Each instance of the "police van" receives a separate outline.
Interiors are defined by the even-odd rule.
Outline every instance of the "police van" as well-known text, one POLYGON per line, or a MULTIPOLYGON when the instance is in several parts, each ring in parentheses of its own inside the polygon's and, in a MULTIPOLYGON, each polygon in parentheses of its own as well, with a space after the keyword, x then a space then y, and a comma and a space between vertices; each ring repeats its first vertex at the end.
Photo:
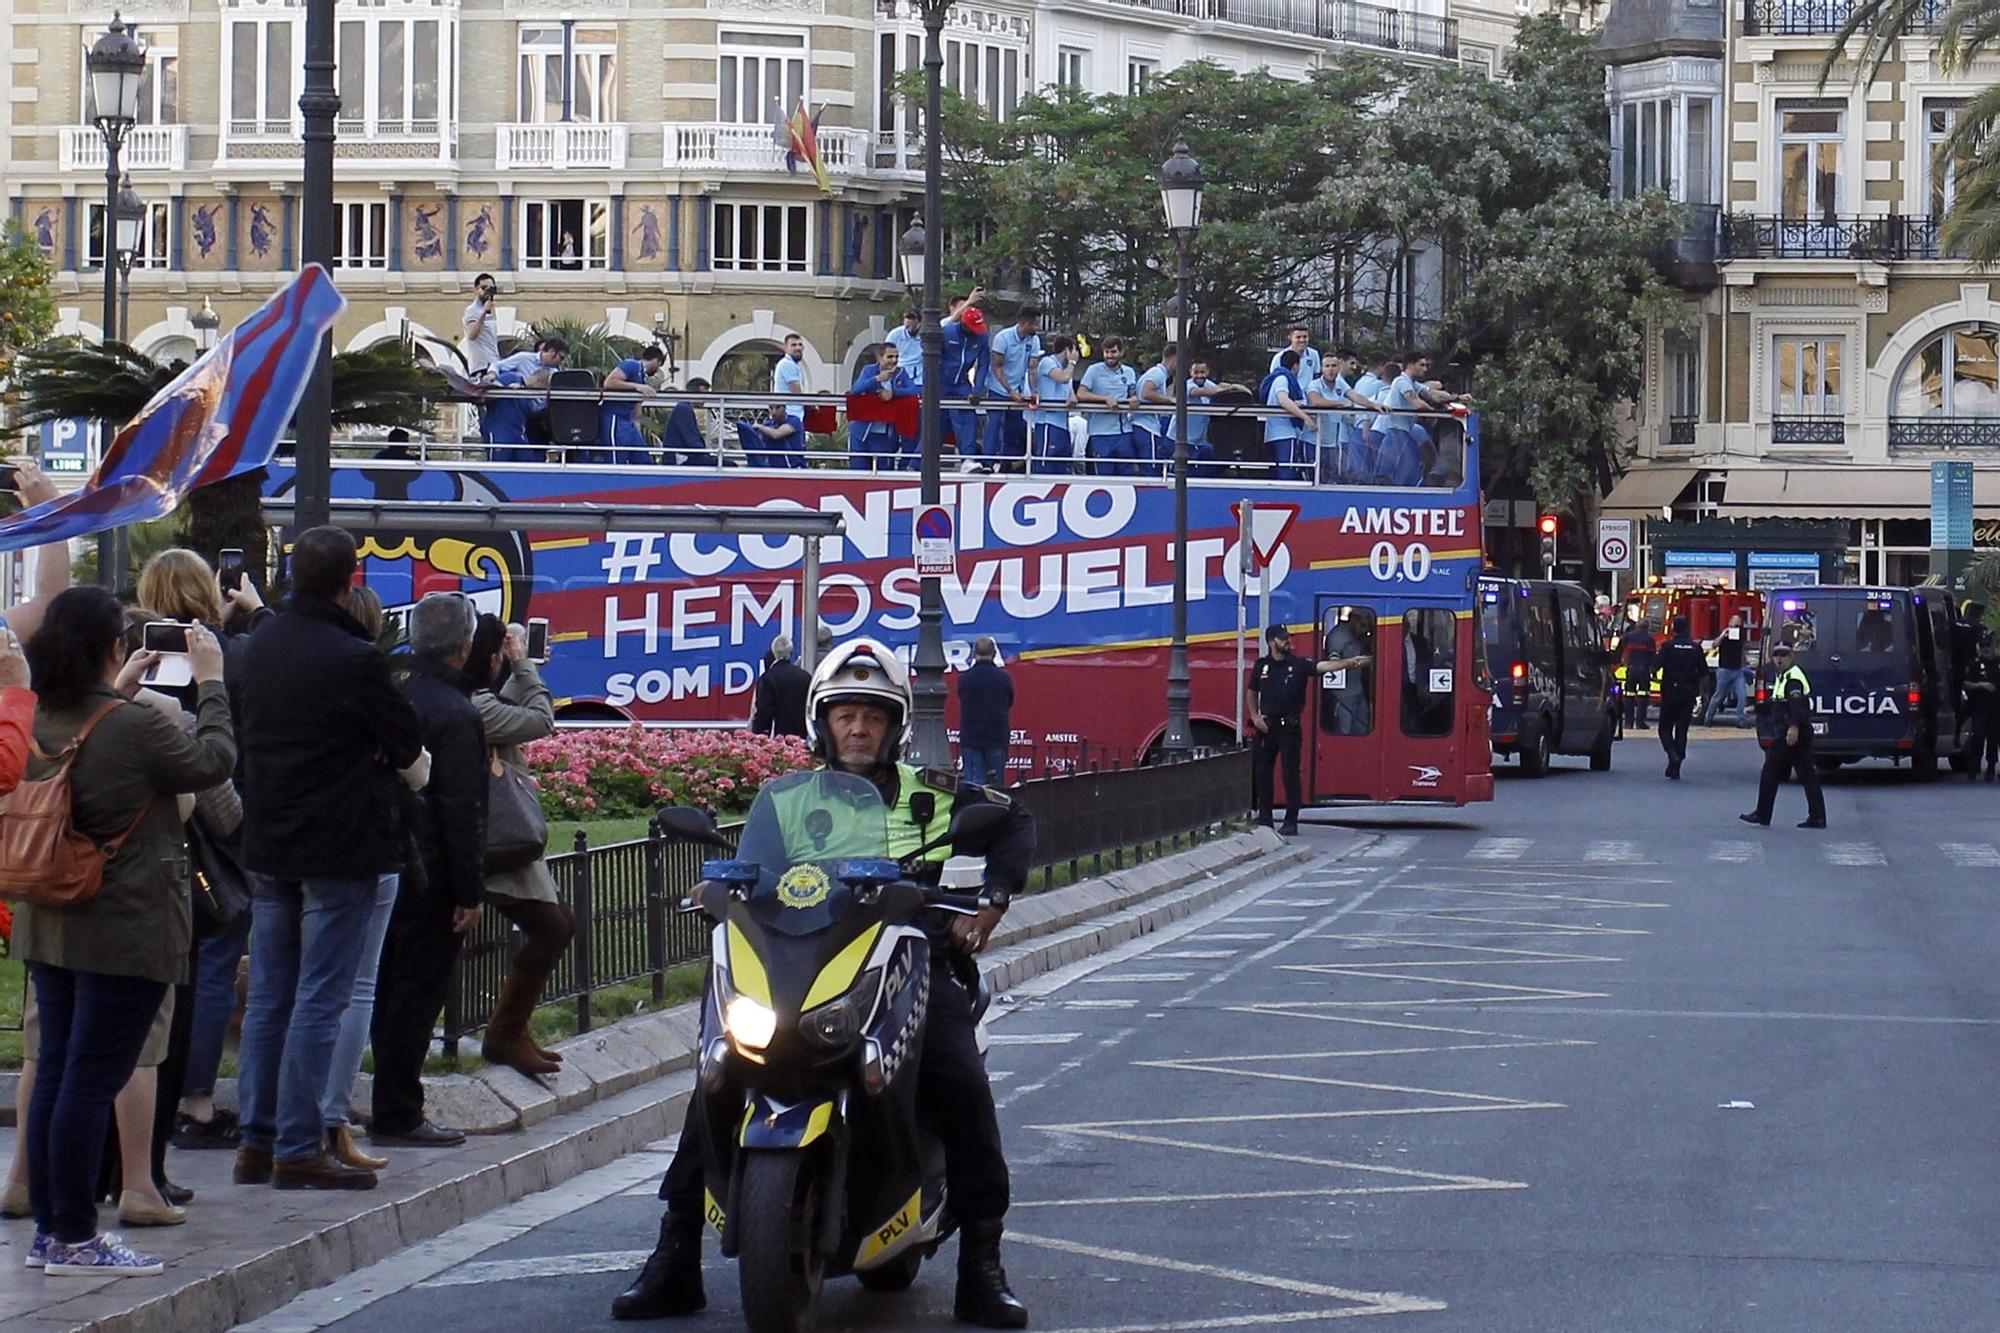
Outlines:
POLYGON ((1593 771, 1610 769, 1616 722, 1610 653, 1603 647, 1590 593, 1575 583, 1486 577, 1478 581, 1477 608, 1481 649, 1482 686, 1492 695, 1488 728, 1495 755, 1518 755, 1523 775, 1539 777, 1546 771, 1552 754, 1588 755, 1593 771))
MULTIPOLYGON (((1953 658, 1952 605, 1947 589, 1808 586, 1779 589, 1768 594, 1766 644, 1790 639, 1795 645, 1796 662, 1811 683, 1814 759, 1825 770, 1868 757, 1910 761, 1919 777, 1934 776, 1941 757, 1963 772, 1971 763, 1953 658)), ((1756 677, 1760 743, 1768 747, 1777 731, 1778 711, 1763 706, 1770 697, 1776 673, 1767 656, 1756 677)))

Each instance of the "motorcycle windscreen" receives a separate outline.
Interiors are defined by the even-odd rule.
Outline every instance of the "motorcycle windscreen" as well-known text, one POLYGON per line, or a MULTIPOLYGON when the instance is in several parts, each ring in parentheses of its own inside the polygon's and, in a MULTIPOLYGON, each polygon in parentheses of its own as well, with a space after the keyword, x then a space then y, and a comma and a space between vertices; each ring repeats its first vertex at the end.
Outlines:
POLYGON ((757 864, 760 878, 745 905, 759 924, 783 934, 801 936, 825 930, 853 907, 853 893, 838 877, 842 862, 889 857, 888 810, 877 787, 866 779, 832 769, 790 774, 764 785, 750 813, 738 846, 737 859, 757 864))

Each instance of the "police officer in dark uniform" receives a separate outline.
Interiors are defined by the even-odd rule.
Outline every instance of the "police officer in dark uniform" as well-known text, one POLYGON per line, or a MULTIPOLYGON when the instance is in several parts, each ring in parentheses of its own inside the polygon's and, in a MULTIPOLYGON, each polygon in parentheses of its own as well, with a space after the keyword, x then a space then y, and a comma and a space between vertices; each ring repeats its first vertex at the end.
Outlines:
POLYGON ((1775 674, 1769 699, 1758 708, 1775 716, 1775 733, 1768 748, 1760 778, 1757 810, 1738 816, 1745 822, 1768 827, 1772 817, 1778 788, 1788 772, 1795 772, 1806 795, 1809 815, 1800 828, 1822 829, 1827 826, 1824 800, 1812 751, 1811 689, 1805 673, 1793 661, 1793 644, 1782 640, 1773 644, 1768 651, 1775 674))
MULTIPOLYGON (((1035 847, 1032 815, 1002 794, 958 781, 954 773, 899 762, 910 733, 913 700, 907 668, 887 647, 861 638, 829 652, 815 672, 808 692, 807 716, 815 754, 826 766, 867 777, 881 790, 890 815, 890 851, 904 858, 949 826, 952 809, 963 803, 990 802, 1008 807, 1010 818, 984 849, 986 860, 986 894, 994 905, 975 917, 955 916, 932 926, 930 1003, 918 1076, 919 1111, 943 1141, 949 1201, 961 1228, 954 1316, 960 1321, 993 1328, 1026 1328, 1028 1311, 1009 1289, 998 1252, 1010 1187, 991 1088, 978 1047, 967 973, 977 982, 971 957, 984 948, 1014 892, 1025 886, 1035 847)), ((702 1137, 695 1100, 659 1193, 667 1205, 655 1250, 631 1285, 614 1300, 612 1312, 617 1319, 651 1319, 690 1314, 706 1308, 700 1268, 700 1235, 704 1220, 702 1137)), ((933 882, 952 846, 934 850, 916 876, 933 882)))
POLYGON ((1996 779, 1996 760, 2000 760, 2000 653, 1990 632, 1981 629, 1975 634, 1976 652, 1964 665, 1962 681, 1970 727, 1966 744, 1971 760, 1967 774, 1968 781, 1978 781, 1983 763, 1986 780, 1990 782, 1996 779))
POLYGON ((1672 620, 1672 636, 1660 651, 1658 659, 1661 682, 1661 706, 1658 735, 1667 757, 1666 777, 1678 781, 1686 754, 1690 719, 1700 696, 1700 687, 1707 666, 1702 648, 1689 637, 1690 622, 1684 615, 1672 620))
POLYGON ((1302 732, 1301 719, 1309 684, 1319 672, 1365 667, 1373 659, 1364 657, 1313 662, 1292 655, 1290 628, 1274 623, 1265 631, 1268 653, 1254 664, 1247 687, 1247 709, 1254 732, 1253 757, 1253 794, 1261 826, 1272 826, 1274 805, 1273 764, 1282 759, 1287 793, 1286 817, 1279 832, 1296 836, 1302 800, 1301 757, 1302 732))

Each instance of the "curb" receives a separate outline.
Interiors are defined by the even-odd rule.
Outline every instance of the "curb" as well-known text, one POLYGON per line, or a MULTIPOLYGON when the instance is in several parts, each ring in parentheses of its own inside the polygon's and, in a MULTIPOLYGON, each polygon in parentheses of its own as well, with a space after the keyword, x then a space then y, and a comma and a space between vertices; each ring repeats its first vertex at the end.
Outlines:
MULTIPOLYGON (((565 1071, 547 1086, 503 1068, 427 1082, 427 1102, 447 1124, 460 1105, 506 1122, 450 1152, 399 1157, 358 1217, 340 1216, 354 1196, 286 1195, 280 1217, 251 1219, 226 1238, 210 1235, 202 1217, 182 1231, 147 1236, 187 1283, 130 1303, 147 1279, 75 1287, 71 1298, 24 1311, 7 1326, 29 1333, 199 1333, 258 1318, 297 1296, 522 1198, 556 1185, 677 1132, 690 1088, 698 1006, 692 1004, 622 1022, 564 1043, 565 1071)), ((1259 828, 1021 901, 1010 910, 982 969, 995 994, 1179 920, 1265 876, 1313 858, 1320 849, 1259 828)), ((215 1161, 216 1180, 195 1180, 211 1197, 226 1198, 224 1154, 196 1154, 215 1161)), ((7 1241, 25 1244, 25 1235, 9 1229, 7 1241)))

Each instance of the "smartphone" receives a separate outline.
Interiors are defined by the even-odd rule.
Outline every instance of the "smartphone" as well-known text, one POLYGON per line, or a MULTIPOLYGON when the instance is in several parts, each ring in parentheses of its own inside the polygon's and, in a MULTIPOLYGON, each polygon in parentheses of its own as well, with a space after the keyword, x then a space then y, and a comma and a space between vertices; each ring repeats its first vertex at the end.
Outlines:
POLYGON ((549 621, 545 618, 531 618, 526 622, 527 640, 525 658, 539 664, 544 664, 549 660, 548 639, 549 621))
POLYGON ((245 569, 245 551, 239 548, 227 548, 220 551, 217 569, 220 586, 226 592, 233 593, 241 586, 245 569))
POLYGON ((151 686, 178 687, 193 683, 192 668, 187 653, 187 624, 173 621, 155 621, 146 623, 142 632, 142 648, 162 655, 146 673, 140 683, 151 686))

